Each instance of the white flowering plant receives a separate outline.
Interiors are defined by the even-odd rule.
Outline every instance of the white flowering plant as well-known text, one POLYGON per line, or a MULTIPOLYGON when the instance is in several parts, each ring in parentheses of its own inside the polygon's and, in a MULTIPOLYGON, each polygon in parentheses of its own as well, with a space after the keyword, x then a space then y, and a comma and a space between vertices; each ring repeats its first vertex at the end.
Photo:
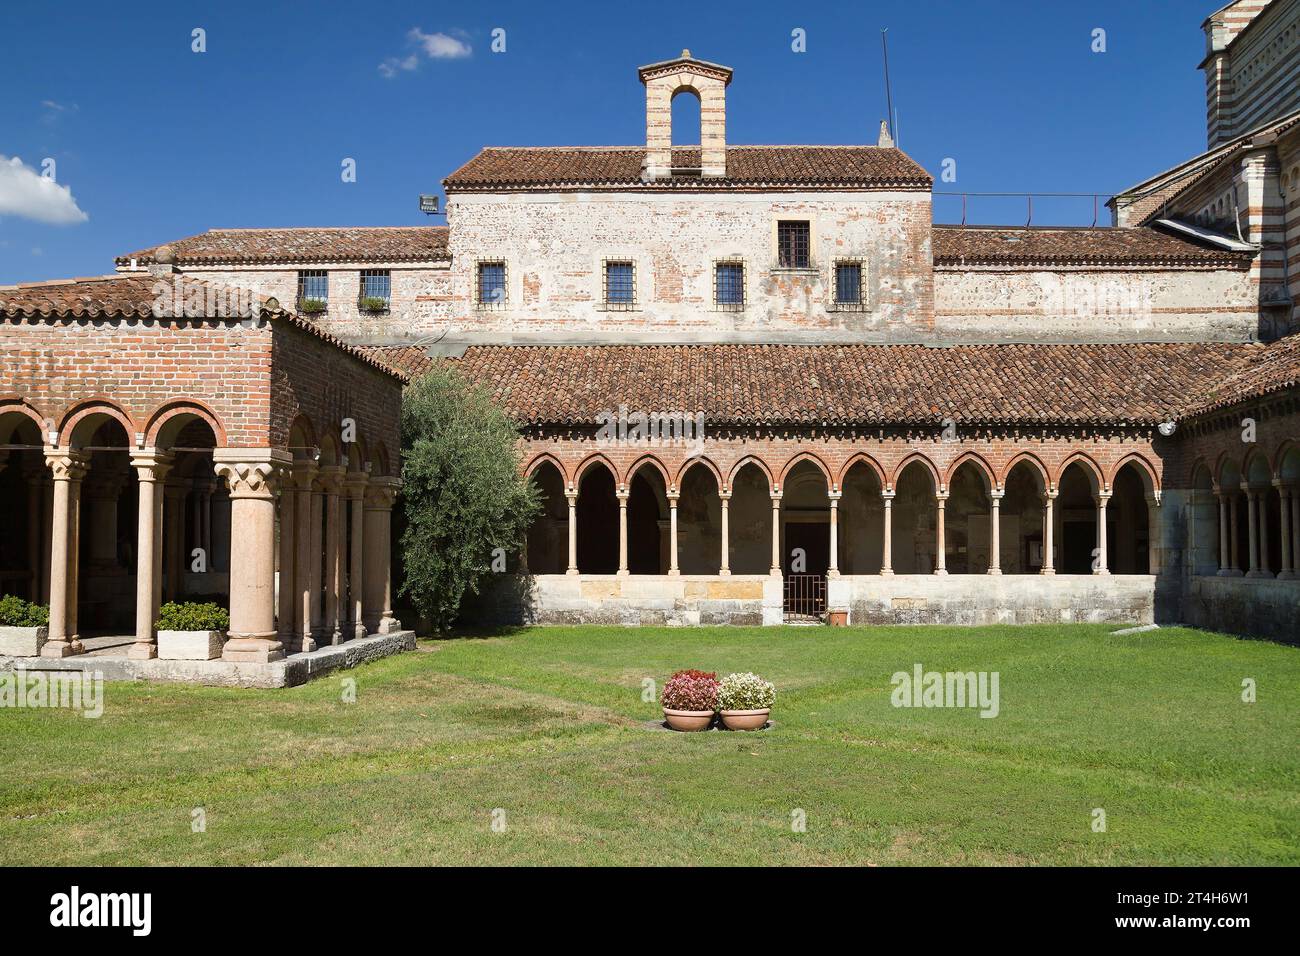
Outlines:
POLYGON ((752 710, 771 709, 775 699, 775 689, 773 684, 752 673, 731 673, 720 681, 718 689, 718 709, 723 710, 752 710))

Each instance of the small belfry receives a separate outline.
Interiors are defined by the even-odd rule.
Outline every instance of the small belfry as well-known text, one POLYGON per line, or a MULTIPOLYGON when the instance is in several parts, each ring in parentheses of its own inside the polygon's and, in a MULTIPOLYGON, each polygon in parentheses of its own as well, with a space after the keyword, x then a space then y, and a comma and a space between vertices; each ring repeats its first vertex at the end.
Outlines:
POLYGON ((683 49, 680 57, 639 67, 638 75, 646 90, 646 157, 642 178, 647 181, 671 178, 675 175, 697 175, 708 178, 725 177, 727 173, 726 156, 726 89, 732 78, 732 68, 694 58, 689 49, 683 49), (700 103, 700 154, 698 168, 693 164, 673 165, 672 102, 678 94, 696 95, 700 103))

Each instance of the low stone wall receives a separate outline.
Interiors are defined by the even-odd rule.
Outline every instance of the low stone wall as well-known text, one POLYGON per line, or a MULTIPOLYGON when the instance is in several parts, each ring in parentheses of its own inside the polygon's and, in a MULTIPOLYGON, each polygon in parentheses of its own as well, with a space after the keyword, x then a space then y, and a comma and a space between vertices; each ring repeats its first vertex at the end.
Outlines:
POLYGON ((470 616, 482 623, 571 625, 590 624, 622 626, 651 625, 757 625, 782 623, 782 581, 768 575, 696 576, 695 575, 559 575, 509 576, 478 601, 470 616))
POLYGON ((1154 623, 1155 577, 1148 575, 993 575, 900 575, 888 577, 862 575, 839 577, 828 582, 828 607, 849 609, 849 624, 868 625, 922 624, 970 625, 1096 622, 1144 624, 1154 623))
POLYGON ((1259 578, 1204 576, 1188 576, 1182 602, 1182 621, 1188 625, 1213 630, 1269 638, 1294 644, 1300 642, 1300 581, 1259 578))

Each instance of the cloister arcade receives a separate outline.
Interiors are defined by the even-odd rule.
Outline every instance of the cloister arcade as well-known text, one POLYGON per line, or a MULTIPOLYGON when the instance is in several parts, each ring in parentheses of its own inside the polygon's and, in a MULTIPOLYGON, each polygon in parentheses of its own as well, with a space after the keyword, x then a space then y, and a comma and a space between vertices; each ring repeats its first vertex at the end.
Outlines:
POLYGON ((399 628, 391 608, 390 517, 399 482, 389 453, 381 441, 368 445, 362 435, 347 444, 300 415, 291 426, 286 448, 229 448, 225 425, 211 408, 189 401, 166 403, 140 421, 114 402, 92 399, 51 418, 24 401, 0 401, 0 496, 9 519, 0 542, 0 591, 49 605, 50 621, 42 656, 61 657, 128 643, 130 658, 156 657, 156 620, 163 600, 211 601, 229 607, 231 623, 223 660, 266 662, 297 652, 399 628))
POLYGON ((754 453, 737 454, 725 470, 707 454, 689 458, 646 453, 621 468, 602 450, 564 459, 548 450, 526 457, 525 468, 541 492, 545 506, 528 535, 527 569, 531 574, 706 575, 755 574, 874 575, 943 574, 1149 574, 1158 568, 1156 541, 1160 487, 1153 461, 1138 453, 1116 456, 1107 470, 1086 453, 1056 454, 1059 464, 1052 470, 1032 453, 1016 453, 997 467, 975 452, 936 457, 917 450, 887 468, 871 452, 840 449, 840 465, 805 450, 781 459, 754 453))

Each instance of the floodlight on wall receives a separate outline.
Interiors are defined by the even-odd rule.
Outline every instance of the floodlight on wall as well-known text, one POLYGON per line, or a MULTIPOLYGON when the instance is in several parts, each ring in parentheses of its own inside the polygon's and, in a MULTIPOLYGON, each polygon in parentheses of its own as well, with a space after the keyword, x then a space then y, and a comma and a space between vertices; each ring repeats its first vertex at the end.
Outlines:
POLYGON ((439 214, 439 196, 432 194, 420 194, 419 199, 419 207, 421 212, 431 215, 435 215, 439 214))
POLYGON ((1165 437, 1169 437, 1173 435, 1177 427, 1177 422, 1170 418, 1158 424, 1158 432, 1165 437))

